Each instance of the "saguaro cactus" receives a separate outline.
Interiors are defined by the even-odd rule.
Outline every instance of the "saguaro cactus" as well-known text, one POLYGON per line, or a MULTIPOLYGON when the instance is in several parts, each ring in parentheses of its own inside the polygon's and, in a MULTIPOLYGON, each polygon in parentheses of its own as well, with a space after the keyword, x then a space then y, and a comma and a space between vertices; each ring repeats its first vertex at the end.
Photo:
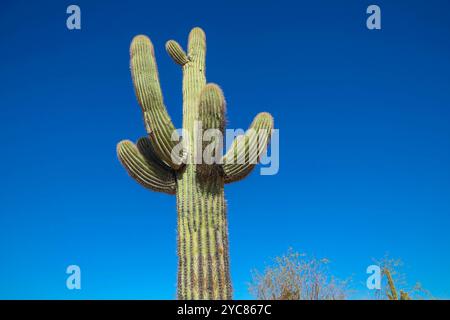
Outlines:
POLYGON ((387 286, 389 291, 387 293, 388 300, 411 300, 411 298, 407 291, 401 290, 400 291, 400 298, 398 295, 397 289, 394 282, 391 272, 388 267, 384 267, 383 270, 383 274, 386 276, 387 280, 387 286))
POLYGON ((142 110, 148 137, 139 138, 136 145, 127 140, 121 141, 117 146, 118 157, 130 176, 146 188, 169 194, 176 194, 178 215, 178 283, 177 294, 179 299, 232 299, 232 290, 229 267, 228 232, 226 206, 224 195, 224 184, 240 180, 248 175, 256 164, 250 158, 260 156, 265 149, 273 126, 273 117, 267 113, 261 113, 256 116, 248 131, 236 139, 221 160, 213 164, 197 164, 194 159, 199 142, 195 137, 198 129, 195 123, 201 121, 204 129, 217 129, 223 132, 225 125, 225 100, 221 90, 216 84, 206 84, 205 68, 206 41, 204 32, 199 28, 194 28, 189 35, 187 54, 178 43, 172 40, 166 42, 166 49, 171 58, 183 69, 183 129, 191 135, 182 137, 186 160, 181 164, 174 160, 171 154, 178 142, 174 133, 175 128, 165 108, 159 82, 153 46, 148 36, 138 35, 132 41, 130 50, 131 58, 131 71, 137 98, 142 110))

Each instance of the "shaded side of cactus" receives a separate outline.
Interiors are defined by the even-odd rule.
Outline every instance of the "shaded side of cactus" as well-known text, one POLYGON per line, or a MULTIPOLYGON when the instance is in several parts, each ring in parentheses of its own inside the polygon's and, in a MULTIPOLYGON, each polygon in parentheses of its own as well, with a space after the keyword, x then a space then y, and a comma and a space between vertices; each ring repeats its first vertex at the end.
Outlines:
POLYGON ((131 70, 136 96, 141 107, 148 136, 140 139, 135 144, 127 140, 121 141, 117 147, 118 157, 130 176, 145 187, 155 191, 176 195, 178 216, 178 241, 178 277, 177 294, 179 299, 232 299, 229 259, 228 227, 224 189, 224 185, 244 178, 252 171, 256 162, 251 160, 258 159, 267 146, 273 126, 273 117, 267 113, 260 113, 255 118, 246 134, 235 139, 230 148, 219 163, 207 164, 196 164, 198 144, 203 143, 196 138, 199 133, 196 123, 201 122, 204 129, 216 129, 223 132, 225 127, 225 100, 221 89, 216 84, 207 84, 205 74, 206 39, 203 30, 195 27, 189 34, 187 54, 177 42, 171 40, 166 43, 166 50, 173 60, 183 69, 183 130, 191 134, 182 136, 183 147, 180 153, 175 152, 184 162, 180 163, 172 152, 177 147, 179 138, 164 104, 160 87, 153 45, 148 37, 140 35, 133 39, 130 50, 131 60, 131 70))

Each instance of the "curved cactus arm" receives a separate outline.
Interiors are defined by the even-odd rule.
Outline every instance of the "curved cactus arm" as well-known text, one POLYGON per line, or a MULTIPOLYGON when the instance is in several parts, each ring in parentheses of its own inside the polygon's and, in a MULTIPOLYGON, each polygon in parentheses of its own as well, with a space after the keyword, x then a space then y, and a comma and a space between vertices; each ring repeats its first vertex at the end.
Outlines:
POLYGON ((402 290, 400 290, 400 300, 411 300, 411 299, 410 295, 406 292, 402 290))
MULTIPOLYGON (((221 172, 221 166, 220 162, 223 149, 223 136, 225 124, 225 113, 226 105, 224 96, 222 91, 218 85, 211 83, 204 86, 200 93, 198 112, 195 118, 202 127, 203 136, 201 140, 202 146, 200 150, 202 153, 201 163, 197 164, 197 172, 201 175, 207 177, 211 177, 217 173, 221 172)), ((196 138, 196 143, 199 143, 196 138)))
POLYGON ((383 270, 383 272, 387 279, 388 287, 389 291, 387 295, 389 300, 398 300, 398 295, 393 278, 390 271, 386 266, 383 270))
POLYGON ((271 131, 273 128, 273 118, 269 113, 264 112, 257 114, 250 127, 245 134, 237 137, 233 142, 230 148, 222 159, 225 179, 225 183, 229 183, 241 180, 250 174, 253 169, 260 159, 260 157, 265 151, 269 142, 271 131))
POLYGON ((178 136, 173 142, 172 136, 176 130, 168 114, 164 104, 159 81, 153 46, 149 38, 143 35, 135 36, 132 41, 130 49, 130 64, 133 81, 137 98, 144 114, 144 119, 147 131, 151 139, 155 151, 161 159, 167 163, 174 169, 178 169, 180 165, 172 161, 171 154, 172 150, 178 142, 178 136))
POLYGON ((169 40, 166 44, 166 50, 169 55, 174 61, 176 63, 182 66, 183 66, 190 61, 187 55, 182 48, 177 42, 173 40, 169 40))
POLYGON ((175 194, 176 188, 175 179, 172 171, 162 166, 158 163, 153 161, 150 157, 145 157, 141 154, 136 146, 130 140, 122 140, 117 146, 117 154, 120 161, 130 176, 143 186, 155 191, 171 194, 175 194))
POLYGON ((152 144, 150 139, 147 137, 142 137, 137 140, 136 146, 141 155, 149 162, 152 162, 157 164, 167 171, 172 171, 171 167, 169 165, 159 158, 152 144))

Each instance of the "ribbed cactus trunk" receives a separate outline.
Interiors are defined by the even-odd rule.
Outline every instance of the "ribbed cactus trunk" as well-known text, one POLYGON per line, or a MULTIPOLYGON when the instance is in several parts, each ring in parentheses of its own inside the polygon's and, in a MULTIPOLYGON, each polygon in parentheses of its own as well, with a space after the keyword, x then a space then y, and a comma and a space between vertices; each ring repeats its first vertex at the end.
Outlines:
MULTIPOLYGON (((167 41, 166 50, 174 61, 183 68, 183 154, 179 159, 185 160, 181 164, 173 154, 179 142, 173 139, 175 129, 164 105, 160 87, 153 46, 150 40, 144 36, 138 36, 133 39, 131 46, 131 69, 136 94, 144 115, 144 119, 148 137, 140 138, 136 145, 127 140, 121 141, 117 147, 118 157, 129 174, 143 186, 152 190, 176 195, 178 216, 178 283, 177 294, 179 299, 232 299, 232 293, 229 263, 228 227, 224 189, 225 184, 243 179, 251 172, 260 156, 267 145, 273 125, 273 120, 269 113, 259 113, 246 134, 235 140, 225 155, 212 163, 199 163, 203 158, 203 151, 206 146, 202 138, 203 130, 214 129, 223 134, 225 125, 225 100, 221 90, 216 84, 206 84, 205 69, 206 41, 204 32, 199 28, 194 28, 189 35, 188 51, 186 54, 179 44, 173 40, 167 41)), ((219 139, 213 141, 221 147, 223 142, 219 139)))
POLYGON ((231 283, 230 279, 226 207, 224 196, 224 185, 223 180, 202 182, 198 181, 194 166, 189 164, 183 172, 178 174, 177 183, 178 235, 179 266, 178 271, 178 299, 231 299, 231 283))
MULTIPOLYGON (((183 129, 188 135, 189 141, 185 140, 185 146, 189 160, 184 168, 177 172, 178 243, 179 266, 178 271, 178 299, 231 299, 231 283, 230 278, 226 208, 224 196, 224 178, 217 174, 213 179, 205 179, 197 169, 195 162, 199 148, 197 136, 203 133, 198 131, 198 124, 202 119, 199 109, 201 92, 206 85, 205 68, 205 41, 203 32, 195 29, 191 34, 188 47, 191 48, 189 54, 191 62, 183 65, 183 129)), ((214 110, 218 122, 224 122, 224 111, 222 106, 221 110, 214 110)))

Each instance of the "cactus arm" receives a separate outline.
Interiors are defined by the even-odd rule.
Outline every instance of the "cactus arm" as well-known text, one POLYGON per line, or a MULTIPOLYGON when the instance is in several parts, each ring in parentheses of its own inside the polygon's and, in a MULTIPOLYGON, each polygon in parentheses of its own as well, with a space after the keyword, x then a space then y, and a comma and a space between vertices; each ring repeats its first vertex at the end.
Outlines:
POLYGON ((176 131, 164 104, 159 81, 153 46, 149 38, 141 35, 135 37, 132 41, 130 49, 130 64, 133 81, 137 98, 144 114, 144 119, 147 131, 151 139, 155 151, 162 160, 167 163, 174 169, 178 169, 180 165, 172 162, 171 152, 179 140, 172 141, 172 134, 176 131))
POLYGON ((182 66, 183 66, 190 61, 187 55, 182 48, 177 42, 173 40, 169 40, 166 44, 166 50, 169 55, 174 61, 176 63, 182 66))
POLYGON ((253 121, 249 129, 244 135, 236 138, 222 160, 225 179, 225 183, 229 183, 241 180, 250 174, 253 169, 266 149, 269 142, 271 131, 273 128, 273 117, 268 113, 262 112, 257 115, 253 121))
POLYGON ((396 288, 390 271, 388 268, 384 268, 384 270, 383 271, 387 278, 388 286, 390 293, 388 293, 388 296, 389 300, 398 300, 398 296, 396 288))
POLYGON ((218 85, 210 83, 204 87, 200 93, 200 97, 198 115, 198 120, 202 121, 203 126, 203 130, 214 129, 218 129, 223 135, 225 124, 225 112, 226 108, 225 99, 222 91, 218 85))
POLYGON ((171 167, 166 163, 159 158, 152 144, 150 139, 147 137, 142 137, 137 140, 136 146, 141 154, 147 161, 156 163, 157 164, 167 171, 172 171, 171 167))
POLYGON ((130 176, 134 178, 138 183, 147 188, 156 191, 175 195, 176 189, 175 179, 172 171, 170 171, 148 157, 144 157, 139 151, 137 147, 129 140, 122 140, 117 146, 117 154, 120 161, 130 176))
POLYGON ((411 300, 411 298, 408 293, 402 290, 400 290, 400 300, 411 300))
MULTIPOLYGON (((226 108, 225 99, 222 91, 218 85, 210 83, 210 84, 205 85, 200 94, 200 98, 197 116, 197 119, 202 126, 204 137, 201 141, 202 145, 201 163, 197 164, 197 173, 204 177, 213 178, 222 172, 220 163, 223 146, 223 136, 225 124, 225 110, 226 108), (217 155, 217 150, 221 151, 217 155)), ((196 138, 195 140, 196 144, 200 142, 196 138)))

